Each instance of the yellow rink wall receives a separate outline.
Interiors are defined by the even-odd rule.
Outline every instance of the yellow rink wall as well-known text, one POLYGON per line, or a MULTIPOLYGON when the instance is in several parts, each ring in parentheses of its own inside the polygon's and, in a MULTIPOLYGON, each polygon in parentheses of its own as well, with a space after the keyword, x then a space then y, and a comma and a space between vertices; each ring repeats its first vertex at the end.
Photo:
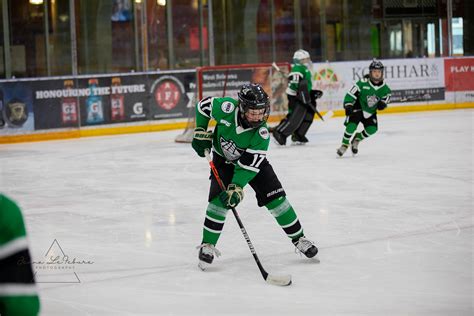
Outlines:
MULTIPOLYGON (((89 128, 69 130, 44 132, 28 134, 8 135, 0 136, 0 144, 53 140, 77 138, 82 137, 101 136, 122 134, 135 133, 151 132, 182 129, 186 126, 187 122, 175 122, 171 123, 162 123, 138 125, 117 126, 113 127, 108 126, 104 127, 89 128)), ((445 104, 415 105, 407 106, 390 106, 380 114, 411 112, 425 111, 448 110, 474 108, 474 103, 447 103, 445 104)), ((269 122, 278 122, 282 117, 276 115, 269 118, 269 122)), ((344 109, 334 111, 334 116, 344 116, 344 109)))

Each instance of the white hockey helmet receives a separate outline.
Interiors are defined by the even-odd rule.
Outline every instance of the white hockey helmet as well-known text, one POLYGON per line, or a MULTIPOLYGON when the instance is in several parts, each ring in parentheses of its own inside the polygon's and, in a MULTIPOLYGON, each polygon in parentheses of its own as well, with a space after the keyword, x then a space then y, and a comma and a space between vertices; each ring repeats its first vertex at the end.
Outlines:
POLYGON ((306 59, 310 60, 310 56, 309 52, 306 51, 302 49, 300 49, 296 51, 293 56, 293 61, 296 63, 304 63, 302 62, 306 59))

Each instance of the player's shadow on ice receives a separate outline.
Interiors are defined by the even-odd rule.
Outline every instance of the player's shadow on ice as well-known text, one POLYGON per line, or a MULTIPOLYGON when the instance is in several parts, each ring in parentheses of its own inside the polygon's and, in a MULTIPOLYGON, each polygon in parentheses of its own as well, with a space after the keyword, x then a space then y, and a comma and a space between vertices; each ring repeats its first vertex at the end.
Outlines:
POLYGON ((303 257, 299 258, 300 257, 294 257, 296 258, 291 258, 288 262, 289 264, 300 265, 310 265, 319 264, 321 263, 320 259, 316 257, 310 258, 303 257))

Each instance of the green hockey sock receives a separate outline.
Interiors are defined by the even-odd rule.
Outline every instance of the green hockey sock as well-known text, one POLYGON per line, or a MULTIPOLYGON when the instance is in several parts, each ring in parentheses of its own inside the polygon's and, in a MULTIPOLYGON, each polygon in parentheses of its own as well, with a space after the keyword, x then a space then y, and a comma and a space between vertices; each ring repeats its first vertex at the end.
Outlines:
POLYGON ((369 126, 365 128, 364 131, 361 132, 356 134, 356 136, 355 136, 357 140, 361 141, 366 138, 367 138, 376 133, 377 129, 377 127, 373 126, 369 126))
POLYGON ((290 239, 295 240, 304 235, 303 233, 303 229, 294 210, 291 205, 289 201, 285 197, 281 197, 272 201, 266 205, 267 208, 274 217, 290 239))
POLYGON ((348 123, 346 127, 342 141, 342 145, 343 144, 348 146, 351 138, 353 134, 357 128, 357 125, 354 123, 348 123))
POLYGON ((208 244, 216 245, 224 226, 225 221, 228 210, 222 203, 218 196, 209 203, 206 212, 206 217, 204 222, 203 231, 203 236, 202 243, 210 243, 208 244))

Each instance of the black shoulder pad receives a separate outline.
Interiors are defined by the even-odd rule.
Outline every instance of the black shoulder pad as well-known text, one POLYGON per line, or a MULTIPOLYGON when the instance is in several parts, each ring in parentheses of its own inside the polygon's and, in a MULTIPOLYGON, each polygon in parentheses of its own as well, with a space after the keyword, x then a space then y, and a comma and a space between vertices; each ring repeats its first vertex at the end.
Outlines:
POLYGON ((212 106, 213 97, 207 97, 203 99, 197 104, 198 110, 200 113, 209 118, 211 118, 212 106))

